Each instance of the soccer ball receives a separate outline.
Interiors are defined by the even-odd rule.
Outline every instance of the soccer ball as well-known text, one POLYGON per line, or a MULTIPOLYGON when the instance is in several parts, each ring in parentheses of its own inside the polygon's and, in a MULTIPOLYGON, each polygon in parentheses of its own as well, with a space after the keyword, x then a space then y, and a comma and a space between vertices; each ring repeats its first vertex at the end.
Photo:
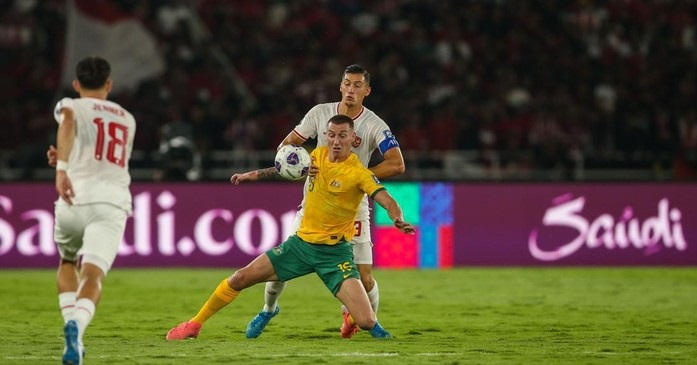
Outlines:
POLYGON ((311 163, 311 159, 307 150, 302 147, 294 145, 285 145, 279 149, 275 157, 275 167, 281 177, 288 180, 299 180, 306 177, 311 163))

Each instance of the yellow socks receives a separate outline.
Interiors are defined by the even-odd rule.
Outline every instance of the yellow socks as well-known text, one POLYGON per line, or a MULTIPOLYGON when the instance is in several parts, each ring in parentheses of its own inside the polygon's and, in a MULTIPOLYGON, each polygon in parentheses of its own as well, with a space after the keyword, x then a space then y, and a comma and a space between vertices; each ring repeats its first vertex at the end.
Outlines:
POLYGON ((201 308, 196 316, 191 319, 191 321, 201 324, 208 320, 211 316, 234 300, 238 295, 240 293, 229 286, 227 277, 218 286, 201 308))

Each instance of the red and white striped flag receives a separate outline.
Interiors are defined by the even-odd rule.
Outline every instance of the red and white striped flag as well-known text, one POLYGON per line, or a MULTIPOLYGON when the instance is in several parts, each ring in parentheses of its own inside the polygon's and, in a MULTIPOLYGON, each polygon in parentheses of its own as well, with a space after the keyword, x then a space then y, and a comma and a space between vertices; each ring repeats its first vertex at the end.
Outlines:
POLYGON ((157 47, 157 42, 153 34, 134 16, 126 14, 105 0, 67 0, 67 27, 63 71, 61 85, 66 87, 70 86, 75 76, 74 70, 77 63, 85 57, 96 55, 103 57, 110 62, 112 69, 113 87, 112 92, 117 93, 135 88, 140 81, 159 75, 164 71, 165 65, 163 59, 157 47))

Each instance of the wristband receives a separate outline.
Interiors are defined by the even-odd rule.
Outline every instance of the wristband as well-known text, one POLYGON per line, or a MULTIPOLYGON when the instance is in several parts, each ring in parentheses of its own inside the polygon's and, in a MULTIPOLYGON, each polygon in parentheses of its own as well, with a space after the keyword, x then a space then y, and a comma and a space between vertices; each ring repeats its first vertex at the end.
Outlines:
POLYGON ((56 171, 66 171, 68 167, 68 162, 63 160, 58 160, 55 167, 56 171))

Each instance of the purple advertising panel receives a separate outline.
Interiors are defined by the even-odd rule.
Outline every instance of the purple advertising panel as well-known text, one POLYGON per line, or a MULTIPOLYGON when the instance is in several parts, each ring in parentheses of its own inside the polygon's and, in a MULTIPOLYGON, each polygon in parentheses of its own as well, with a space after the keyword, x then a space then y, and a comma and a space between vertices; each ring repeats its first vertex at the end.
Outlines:
POLYGON ((460 184, 455 186, 455 265, 697 265, 697 185, 664 184, 460 184))
MULTIPOLYGON (((259 254, 282 242, 290 233, 297 206, 302 199, 302 183, 251 184, 234 186, 224 183, 216 184, 133 184, 133 214, 128 221, 115 266, 191 266, 236 267, 244 266, 259 254)), ((53 239, 53 203, 57 197, 52 184, 1 184, 0 189, 0 268, 15 267, 50 267, 58 265, 58 256, 53 239)))
MULTIPOLYGON (((382 258, 378 266, 390 267, 389 262, 403 262, 393 255, 407 255, 414 258, 414 267, 439 267, 439 257, 447 258, 448 266, 480 266, 645 265, 697 265, 697 186, 676 184, 466 184, 445 184, 439 191, 452 191, 452 212, 446 218, 450 228, 446 245, 435 244, 440 234, 429 229, 439 218, 426 216, 411 200, 422 201, 417 205, 431 208, 421 189, 392 189, 406 210, 417 215, 408 217, 417 225, 417 237, 411 246, 404 243, 404 235, 400 234, 396 242, 384 234, 389 233, 389 225, 373 231, 375 258, 382 258)), ((115 266, 176 266, 241 267, 261 253, 283 241, 290 233, 297 206, 302 196, 302 184, 288 183, 253 184, 234 186, 224 183, 192 183, 170 184, 140 183, 132 186, 134 211, 128 222, 115 266)), ((19 267, 55 267, 59 261, 53 238, 53 203, 57 196, 52 184, 0 184, 0 268, 19 267)), ((428 199, 442 199, 437 194, 428 199)))

